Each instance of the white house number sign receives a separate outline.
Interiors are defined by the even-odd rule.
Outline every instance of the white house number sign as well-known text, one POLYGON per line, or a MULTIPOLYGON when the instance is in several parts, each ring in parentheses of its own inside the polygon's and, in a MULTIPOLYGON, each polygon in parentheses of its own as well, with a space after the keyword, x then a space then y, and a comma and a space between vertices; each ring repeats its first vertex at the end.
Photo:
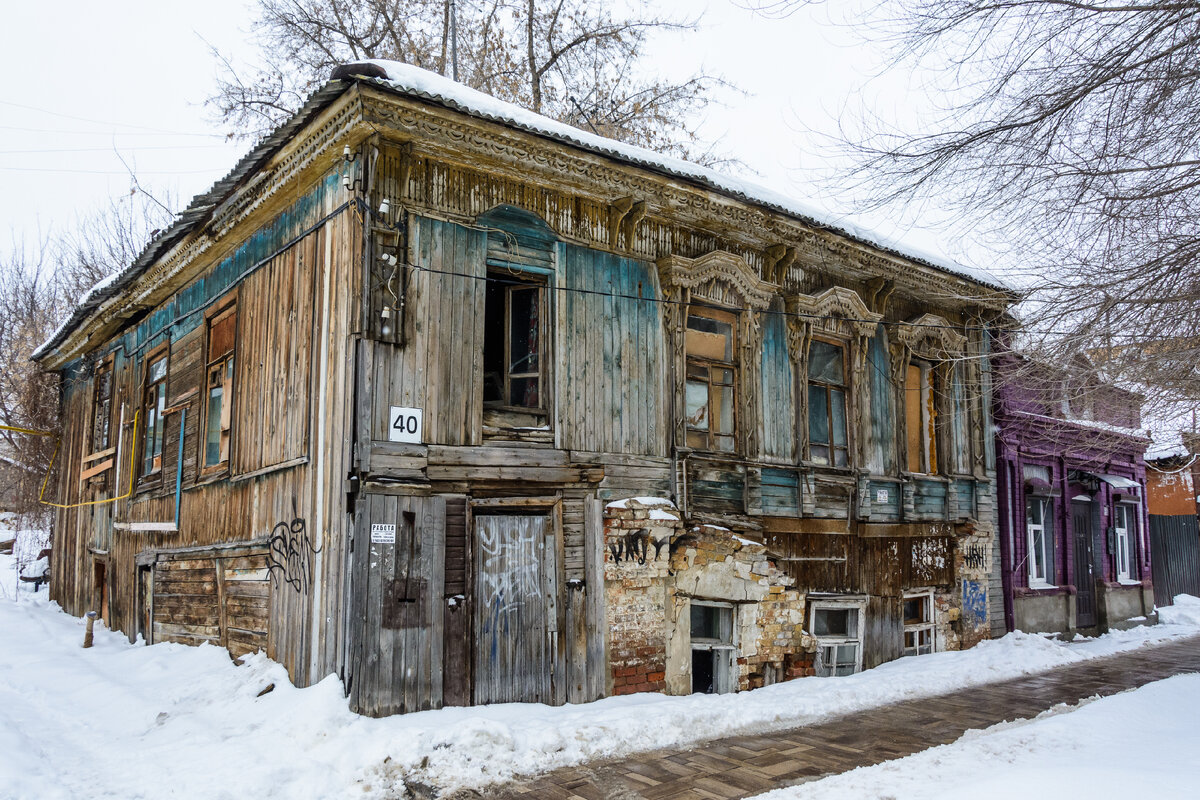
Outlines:
POLYGON ((388 434, 389 441, 408 443, 421 443, 423 439, 423 410, 419 408, 413 408, 390 406, 388 434))

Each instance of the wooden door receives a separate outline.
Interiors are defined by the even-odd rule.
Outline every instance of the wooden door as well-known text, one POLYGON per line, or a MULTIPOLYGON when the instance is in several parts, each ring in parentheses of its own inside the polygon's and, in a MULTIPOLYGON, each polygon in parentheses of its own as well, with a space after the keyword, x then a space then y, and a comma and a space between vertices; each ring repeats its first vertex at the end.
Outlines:
POLYGON ((353 549, 351 613, 352 635, 348 682, 351 708, 361 714, 380 716, 441 707, 443 700, 443 666, 445 499, 440 497, 411 497, 371 494, 362 496, 357 507, 353 549))
POLYGON ((475 607, 476 638, 473 699, 476 704, 511 702, 558 702, 560 655, 558 644, 558 560, 554 530, 549 516, 477 516, 474 521, 476 558, 475 607))
POLYGON ((1087 502, 1071 502, 1071 509, 1074 538, 1074 569, 1076 593, 1076 626, 1080 628, 1088 628, 1097 625, 1096 609, 1094 563, 1092 543, 1092 525, 1091 504, 1087 502))
POLYGON ((137 573, 138 577, 138 632, 146 644, 152 644, 152 625, 153 615, 152 608, 153 586, 153 567, 149 565, 143 565, 138 567, 137 573))

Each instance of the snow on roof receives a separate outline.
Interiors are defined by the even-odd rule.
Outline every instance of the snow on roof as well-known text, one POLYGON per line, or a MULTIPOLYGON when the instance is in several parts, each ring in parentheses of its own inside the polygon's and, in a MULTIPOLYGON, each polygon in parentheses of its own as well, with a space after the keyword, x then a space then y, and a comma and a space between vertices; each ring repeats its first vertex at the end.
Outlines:
POLYGON ((799 218, 818 226, 835 230, 867 244, 975 282, 1006 291, 1016 291, 1017 287, 985 269, 971 267, 901 244, 843 218, 831 219, 826 213, 759 185, 683 160, 587 132, 469 88, 446 77, 408 64, 385 60, 367 60, 346 65, 371 64, 382 70, 388 77, 371 80, 393 90, 435 101, 464 112, 566 142, 631 163, 702 183, 721 191, 799 218))
POLYGON ((399 93, 417 96, 477 116, 578 146, 677 177, 692 180, 722 192, 801 219, 817 227, 829 229, 880 249, 997 290, 1017 293, 1020 288, 990 272, 903 245, 844 218, 834 219, 825 213, 759 185, 676 158, 593 134, 497 99, 432 72, 398 62, 377 60, 351 63, 337 69, 330 81, 307 98, 302 107, 288 120, 262 139, 221 179, 206 192, 196 196, 171 226, 154 237, 131 264, 97 283, 80 300, 68 318, 30 355, 33 360, 43 359, 105 302, 126 287, 225 200, 259 167, 328 104, 344 91, 347 78, 366 81, 399 93), (355 74, 355 65, 374 65, 386 78, 355 74))

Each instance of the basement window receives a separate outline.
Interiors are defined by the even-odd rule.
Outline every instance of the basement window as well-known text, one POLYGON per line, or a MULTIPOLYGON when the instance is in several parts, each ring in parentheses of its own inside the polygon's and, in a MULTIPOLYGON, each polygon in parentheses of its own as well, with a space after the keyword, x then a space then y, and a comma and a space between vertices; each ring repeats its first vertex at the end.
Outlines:
POLYGON ((903 601, 904 633, 904 645, 903 652, 905 656, 926 654, 934 652, 933 605, 933 596, 931 591, 905 594, 903 601))
POLYGON ((210 318, 207 323, 205 404, 204 409, 203 472, 216 472, 228 466, 230 450, 237 312, 236 305, 227 305, 210 318))
POLYGON ((818 676, 839 676, 852 674, 861 670, 862 656, 862 627, 863 603, 856 600, 814 600, 810 607, 810 623, 813 635, 818 644, 815 671, 818 676))
POLYGON ((733 609, 732 605, 692 600, 690 607, 690 621, 692 664, 692 693, 728 693, 734 690, 734 672, 733 609))
POLYGON ((547 377, 546 283, 544 279, 506 271, 489 271, 488 276, 485 313, 484 361, 484 408, 515 412, 505 421, 518 425, 542 422, 548 412, 546 390, 548 382, 547 377))

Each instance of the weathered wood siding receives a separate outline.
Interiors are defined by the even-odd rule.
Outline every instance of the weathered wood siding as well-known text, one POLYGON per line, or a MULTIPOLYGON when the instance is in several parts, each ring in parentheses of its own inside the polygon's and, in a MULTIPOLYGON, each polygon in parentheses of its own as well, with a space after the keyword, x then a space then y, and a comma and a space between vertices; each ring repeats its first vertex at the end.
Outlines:
MULTIPOLYGON (((361 231, 335 173, 318 180, 291 205, 231 236, 240 243, 217 248, 225 254, 153 309, 66 370, 62 396, 65 430, 53 500, 76 507, 59 509, 55 527, 54 596, 71 614, 98 608, 101 594, 95 583, 95 563, 104 561, 110 625, 133 637, 143 625, 148 600, 139 596, 137 557, 162 551, 265 540, 269 590, 229 579, 224 606, 225 641, 233 651, 262 647, 302 684, 340 668, 343 645, 342 562, 345 556, 345 512, 341 481, 348 469, 350 409, 349 311, 359 284, 361 231), (205 368, 205 312, 236 290, 239 313, 231 456, 234 474, 199 475, 205 368), (136 481, 132 498, 91 506, 74 505, 125 493, 129 485, 131 455, 141 449, 145 419, 133 417, 140 406, 147 353, 163 344, 169 353, 162 472, 154 479, 136 481), (78 479, 90 432, 92 358, 113 355, 113 425, 120 442, 115 476, 83 482, 78 479), (138 532, 114 528, 114 524, 175 522, 176 480, 181 466, 183 487, 177 531, 138 532), (314 605, 321 609, 318 647, 312 649, 314 605), (318 431, 329 445, 316 452, 309 442, 318 431), (244 618, 268 609, 267 617, 244 618)), ((213 580, 232 576, 214 570, 213 580)))
POLYGON ((645 262, 568 244, 561 247, 562 285, 567 291, 558 300, 560 307, 558 346, 561 373, 558 423, 565 449, 653 456, 666 456, 664 416, 664 342, 656 272, 645 262))
POLYGON ((795 381, 794 368, 788 345, 786 317, 778 313, 760 314, 763 333, 761 376, 761 444, 763 456, 768 459, 789 462, 795 458, 796 430, 796 420, 793 392, 795 381))
MULTIPOLYGON (((351 707, 360 713, 377 716, 442 707, 443 699, 443 656, 446 536, 446 503, 443 497, 409 497, 364 493, 357 503, 353 550, 356 555, 353 572, 350 616, 356 627, 347 673, 351 707), (372 531, 372 525, 392 526, 388 529, 372 531)), ((459 669, 459 665, 446 662, 445 670, 459 669)))
POLYGON ((371 440, 388 441, 388 409, 392 405, 424 409, 425 442, 437 444, 468 445, 481 443, 482 393, 482 343, 484 320, 486 233, 482 230, 414 215, 409 225, 409 260, 417 267, 406 276, 405 309, 405 346, 364 342, 366 363, 371 367, 370 386, 373 402, 369 415, 371 440))

